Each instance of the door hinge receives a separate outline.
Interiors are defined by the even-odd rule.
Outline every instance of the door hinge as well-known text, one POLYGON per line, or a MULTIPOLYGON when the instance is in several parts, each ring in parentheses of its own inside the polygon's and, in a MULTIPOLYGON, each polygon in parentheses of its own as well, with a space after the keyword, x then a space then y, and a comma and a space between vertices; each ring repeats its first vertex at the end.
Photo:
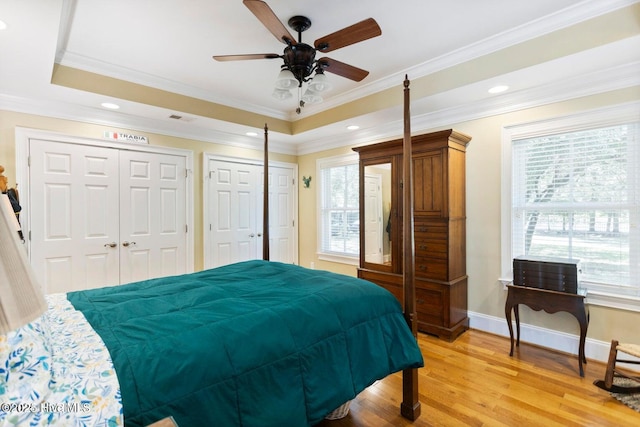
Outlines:
POLYGON ((188 224, 185 224, 185 233, 188 233, 188 224))

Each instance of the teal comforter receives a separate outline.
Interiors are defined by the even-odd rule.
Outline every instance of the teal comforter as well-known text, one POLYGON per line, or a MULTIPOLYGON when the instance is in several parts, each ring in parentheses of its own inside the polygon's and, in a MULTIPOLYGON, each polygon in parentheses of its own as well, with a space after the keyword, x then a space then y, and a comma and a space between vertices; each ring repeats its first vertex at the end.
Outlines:
POLYGON ((155 279, 119 286, 68 293, 69 301, 82 312, 109 348, 120 384, 126 426, 143 426, 172 414, 180 427, 219 426, 311 426, 321 421, 324 416, 377 380, 402 369, 423 366, 423 360, 415 340, 406 324, 398 301, 386 290, 369 282, 343 275, 286 264, 258 260, 239 263, 185 275, 155 279))

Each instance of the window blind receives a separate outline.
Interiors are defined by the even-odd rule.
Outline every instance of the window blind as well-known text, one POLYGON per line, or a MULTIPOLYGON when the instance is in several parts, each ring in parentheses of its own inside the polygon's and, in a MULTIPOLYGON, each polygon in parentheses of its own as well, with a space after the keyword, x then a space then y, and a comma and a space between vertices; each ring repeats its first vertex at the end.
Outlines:
POLYGON ((627 295, 640 296, 640 230, 638 226, 640 217, 640 123, 632 123, 518 140, 513 142, 512 163, 512 255, 542 256, 580 259, 582 272, 581 281, 587 287, 627 295))
POLYGON ((320 208, 321 226, 319 248, 322 253, 352 256, 357 256, 359 252, 359 179, 358 163, 354 163, 353 158, 346 162, 333 162, 325 163, 320 167, 321 183, 320 208))

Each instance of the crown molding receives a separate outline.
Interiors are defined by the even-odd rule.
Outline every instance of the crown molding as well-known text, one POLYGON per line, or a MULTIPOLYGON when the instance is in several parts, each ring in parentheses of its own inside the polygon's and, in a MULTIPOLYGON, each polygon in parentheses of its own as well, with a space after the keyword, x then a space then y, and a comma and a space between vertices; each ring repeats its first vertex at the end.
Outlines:
MULTIPOLYGON (((315 107, 313 113, 318 113, 361 98, 398 86, 397 82, 402 81, 407 73, 414 80, 454 66, 536 38, 629 6, 639 2, 636 0, 601 0, 597 1, 586 0, 585 1, 520 26, 494 35, 459 49, 416 65, 397 73, 370 83, 365 84, 325 101, 315 107)), ((292 115, 290 119, 301 118, 292 115)))
POLYGON ((397 82, 402 80, 405 74, 411 75, 413 80, 436 72, 532 39, 576 24, 637 3, 639 0, 587 0, 536 20, 507 31, 502 32, 452 52, 414 66, 408 69, 345 92, 309 109, 301 116, 291 112, 285 112, 225 97, 221 97, 212 92, 150 74, 142 73, 65 50, 73 13, 74 1, 65 0, 62 13, 56 63, 66 66, 176 93, 283 120, 293 121, 334 108, 338 106, 397 86, 397 82))
MULTIPOLYGON (((640 85, 640 61, 621 66, 602 70, 561 80, 547 85, 506 94, 501 96, 419 115, 411 116, 413 134, 457 123, 489 117, 544 105, 640 85)), ((398 107, 387 111, 389 116, 394 115, 398 120, 388 121, 374 129, 364 129, 355 138, 351 135, 340 137, 333 137, 329 143, 325 139, 309 141, 298 145, 297 155, 302 155, 347 146, 361 145, 373 143, 401 136, 403 118, 401 111, 398 107)), ((428 103, 428 97, 419 102, 428 103)))
MULTIPOLYGON (((520 110, 640 85, 640 61, 562 80, 532 89, 519 91, 481 101, 473 102, 450 108, 412 116, 412 131, 416 133, 456 123, 488 117, 520 110)), ((165 120, 143 118, 99 109, 0 94, 0 109, 112 127, 122 128, 250 149, 262 150, 262 139, 247 137, 227 132, 195 126, 191 123, 169 123, 165 120)), ((375 128, 363 129, 356 134, 335 135, 330 138, 325 137, 295 144, 295 136, 286 136, 292 143, 280 142, 275 138, 270 138, 270 151, 292 155, 304 155, 336 148, 374 143, 401 136, 402 122, 402 112, 399 106, 383 112, 388 117, 397 117, 397 120, 387 120, 375 128)), ((429 103, 427 98, 420 103, 429 103)))
POLYGON ((250 103, 242 102, 232 98, 225 98, 218 96, 213 92, 150 74, 137 71, 68 51, 64 51, 57 54, 60 59, 55 61, 60 65, 137 84, 206 101, 282 120, 290 120, 290 115, 276 109, 268 108, 250 103))
MULTIPOLYGON (((68 104, 0 94, 0 110, 4 110, 53 118, 74 121, 112 128, 120 128, 212 143, 262 151, 264 142, 261 136, 251 137, 195 126, 189 123, 170 123, 165 120, 151 119, 114 112, 68 104)), ((275 141, 271 138, 269 142, 269 148, 271 152, 292 155, 296 154, 295 149, 292 145, 275 141)))

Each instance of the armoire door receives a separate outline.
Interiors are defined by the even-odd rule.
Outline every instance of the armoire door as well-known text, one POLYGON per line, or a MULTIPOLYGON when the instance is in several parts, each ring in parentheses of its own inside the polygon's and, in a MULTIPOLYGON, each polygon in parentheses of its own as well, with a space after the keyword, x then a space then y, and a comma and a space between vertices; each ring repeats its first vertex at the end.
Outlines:
POLYGON ((185 157, 89 145, 30 139, 29 196, 30 216, 31 262, 46 294, 122 284, 133 281, 186 272, 185 187, 185 157))

